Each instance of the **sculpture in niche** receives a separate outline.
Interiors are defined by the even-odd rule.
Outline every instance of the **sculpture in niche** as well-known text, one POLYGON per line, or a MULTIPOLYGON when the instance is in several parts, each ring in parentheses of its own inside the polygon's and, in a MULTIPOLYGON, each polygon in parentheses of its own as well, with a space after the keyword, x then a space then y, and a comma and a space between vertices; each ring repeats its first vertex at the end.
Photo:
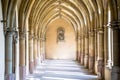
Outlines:
POLYGON ((57 42, 59 42, 64 41, 65 37, 64 35, 65 33, 64 28, 60 27, 57 29, 57 42))

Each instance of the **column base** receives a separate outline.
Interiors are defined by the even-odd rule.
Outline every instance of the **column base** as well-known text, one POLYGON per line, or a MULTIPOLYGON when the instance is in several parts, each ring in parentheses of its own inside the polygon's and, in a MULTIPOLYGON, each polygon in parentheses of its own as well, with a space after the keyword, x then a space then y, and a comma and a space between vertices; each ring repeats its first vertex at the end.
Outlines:
POLYGON ((29 70, 30 74, 33 74, 34 70, 34 63, 35 62, 31 61, 29 63, 29 70))
POLYGON ((98 60, 98 74, 97 72, 98 76, 98 79, 100 80, 104 80, 104 61, 102 60, 98 60))
POLYGON ((95 61, 94 56, 90 56, 89 59, 89 72, 94 73, 94 69, 95 71, 94 66, 95 61))
POLYGON ((15 80, 15 74, 6 74, 5 76, 5 80, 15 80))
POLYGON ((84 65, 87 69, 88 65, 88 55, 86 53, 84 60, 84 65))
POLYGON ((25 80, 26 74, 26 67, 24 66, 20 66, 20 80, 25 80))
POLYGON ((111 76, 112 74, 111 79, 112 80, 119 80, 120 78, 120 67, 118 66, 114 66, 112 67, 112 71, 111 76))

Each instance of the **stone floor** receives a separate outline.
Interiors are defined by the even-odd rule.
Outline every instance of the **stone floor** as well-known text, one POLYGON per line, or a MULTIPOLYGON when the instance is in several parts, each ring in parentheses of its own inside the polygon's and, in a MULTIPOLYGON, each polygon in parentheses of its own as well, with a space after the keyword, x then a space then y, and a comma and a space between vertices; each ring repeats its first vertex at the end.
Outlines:
POLYGON ((26 78, 26 80, 97 80, 97 76, 89 73, 87 69, 86 69, 75 61, 69 60, 45 60, 42 64, 38 66, 34 72, 34 74, 30 75, 29 74, 26 78))

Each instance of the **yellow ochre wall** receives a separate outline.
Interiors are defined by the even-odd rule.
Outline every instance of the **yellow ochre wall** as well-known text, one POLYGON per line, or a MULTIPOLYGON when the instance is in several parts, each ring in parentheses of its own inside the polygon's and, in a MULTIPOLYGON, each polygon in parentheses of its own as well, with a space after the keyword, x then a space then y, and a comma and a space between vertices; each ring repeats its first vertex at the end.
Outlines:
POLYGON ((75 60, 76 58, 76 46, 75 33, 74 29, 71 24, 70 24, 65 20, 61 18, 59 19, 57 19, 49 24, 47 27, 46 36, 46 58, 49 59, 70 59, 75 60), (61 42, 57 42, 57 30, 59 27, 63 27, 65 31, 65 40, 61 42))

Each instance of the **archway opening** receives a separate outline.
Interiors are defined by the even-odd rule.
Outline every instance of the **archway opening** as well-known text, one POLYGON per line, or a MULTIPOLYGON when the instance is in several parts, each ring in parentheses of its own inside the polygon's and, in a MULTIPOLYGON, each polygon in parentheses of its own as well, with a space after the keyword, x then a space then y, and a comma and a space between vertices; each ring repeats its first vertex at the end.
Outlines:
POLYGON ((57 19, 52 22, 48 24, 46 32, 46 59, 65 59, 76 60, 76 40, 75 31, 73 27, 70 23, 65 20, 61 18, 57 19))

